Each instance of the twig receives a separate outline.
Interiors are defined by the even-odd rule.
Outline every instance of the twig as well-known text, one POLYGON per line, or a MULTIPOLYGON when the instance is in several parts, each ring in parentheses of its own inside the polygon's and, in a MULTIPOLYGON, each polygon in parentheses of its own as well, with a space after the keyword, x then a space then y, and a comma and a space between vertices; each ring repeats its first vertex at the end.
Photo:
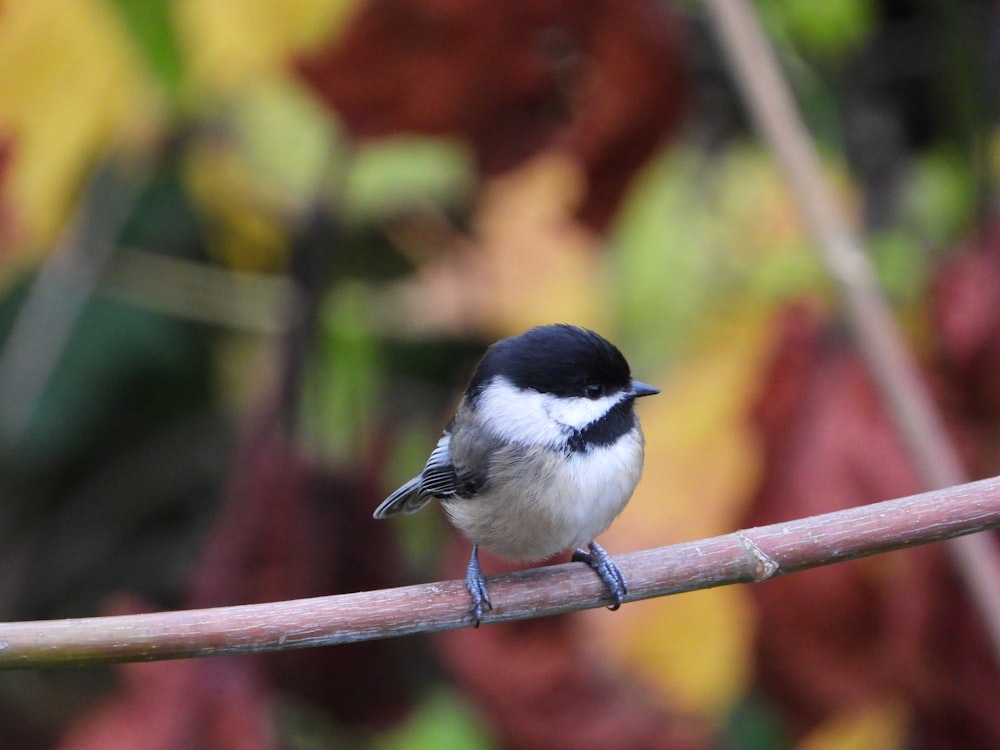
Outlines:
POLYGON ((0 446, 16 447, 22 438, 85 305, 92 295, 115 249, 115 242, 136 201, 148 167, 147 163, 128 165, 108 160, 101 164, 90 177, 82 199, 65 235, 41 267, 16 318, 0 354, 0 446))
MULTIPOLYGON (((844 307, 870 370, 925 487, 938 489, 968 481, 954 446, 901 336, 860 239, 849 225, 824 176, 819 155, 797 111, 794 100, 751 3, 745 0, 709 0, 707 5, 748 104, 766 141, 785 171, 801 214, 818 242, 822 257, 839 289, 844 307)), ((990 637, 996 662, 1000 665, 1000 553, 990 537, 984 535, 959 539, 948 548, 990 637)))
POLYGON ((295 290, 284 275, 251 272, 213 267, 207 263, 166 256, 134 248, 111 262, 97 291, 140 308, 166 313, 178 318, 198 321, 248 332, 273 335, 284 332, 288 325, 284 317, 285 311, 292 309, 295 290))
MULTIPOLYGON (((170 659, 225 654, 262 652, 339 644, 459 628, 470 625, 468 595, 462 581, 449 581, 399 588, 263 604, 134 615, 0 624, 0 668, 25 668, 170 659)), ((979 531, 1000 527, 1000 477, 919 495, 695 541, 623 555, 616 559, 630 584, 627 602, 729 584, 762 581, 774 576, 979 531)), ((532 618, 603 606, 604 587, 587 567, 577 564, 561 564, 493 577, 488 581, 494 608, 483 623, 532 618)))

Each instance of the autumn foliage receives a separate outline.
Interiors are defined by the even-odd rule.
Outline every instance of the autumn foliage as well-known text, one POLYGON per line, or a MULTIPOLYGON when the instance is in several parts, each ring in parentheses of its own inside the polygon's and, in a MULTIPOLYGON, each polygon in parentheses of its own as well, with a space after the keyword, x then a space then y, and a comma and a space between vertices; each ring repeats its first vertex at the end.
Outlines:
MULTIPOLYGON (((756 648, 758 685, 784 708, 797 732, 805 734, 834 717, 881 710, 887 716, 899 710, 921 746, 940 748, 992 747, 1000 743, 1000 718, 992 699, 1000 690, 1000 672, 991 656, 988 640, 943 546, 936 545, 802 573, 752 588, 760 614, 756 648)), ((825 326, 803 307, 789 309, 781 320, 779 342, 754 415, 765 445, 765 474, 743 524, 749 526, 839 509, 917 492, 920 482, 863 364, 844 333, 825 326)), ((990 230, 941 268, 934 279, 931 335, 935 352, 927 371, 972 473, 984 477, 996 473, 995 431, 996 423, 995 378, 985 377, 998 354, 1000 310, 991 291, 1000 281, 1000 233, 990 230)))
POLYGON ((682 108, 681 25, 663 4, 646 0, 582 3, 565 0, 539 3, 528 0, 501 3, 455 0, 377 0, 365 4, 341 38, 298 61, 297 71, 358 137, 369 138, 409 132, 460 137, 473 151, 478 167, 486 177, 509 169, 545 148, 564 149, 580 161, 587 176, 587 193, 578 211, 581 220, 599 229, 608 226, 632 177, 674 128, 682 108))
MULTIPOLYGON (((210 3, 59 1, 0 5, 0 393, 38 392, 24 434, 10 434, 0 405, 0 608, 11 621, 263 602, 461 577, 469 546, 431 513, 380 524, 370 514, 399 476, 419 468, 452 410, 464 376, 490 340, 560 319, 600 329, 621 343, 638 375, 663 391, 639 410, 647 439, 643 483, 603 540, 612 555, 917 493, 921 484, 851 339, 773 160, 754 142, 736 89, 700 4, 639 0, 215 0, 210 3), (26 302, 71 253, 94 290, 75 318, 55 303, 19 363, 50 353, 52 370, 9 392, 3 359, 26 302), (124 207, 122 226, 87 211, 98 170, 120 175, 106 204, 124 207)), ((21 750, 343 747, 650 748, 958 749, 1000 748, 1000 674, 943 546, 934 545, 780 578, 587 613, 326 649, 0 677, 0 746, 21 750)), ((988 4, 949 15, 934 4, 862 2, 758 3, 817 137, 838 196, 872 222, 872 252, 901 303, 900 318, 971 476, 1000 471, 1000 235, 974 192, 996 176, 972 159, 988 152, 992 107, 961 99, 996 72, 962 56, 997 47, 988 4)), ((482 555, 488 576, 508 566, 482 555)))

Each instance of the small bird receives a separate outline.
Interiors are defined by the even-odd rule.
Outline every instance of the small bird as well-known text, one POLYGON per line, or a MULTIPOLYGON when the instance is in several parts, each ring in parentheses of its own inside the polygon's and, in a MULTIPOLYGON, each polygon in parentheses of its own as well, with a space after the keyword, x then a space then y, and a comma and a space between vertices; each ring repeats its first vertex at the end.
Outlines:
POLYGON ((659 393, 659 389, 632 379, 628 363, 618 348, 596 333, 569 324, 543 325, 493 344, 478 363, 457 410, 421 473, 391 494, 374 512, 375 519, 418 511, 432 499, 439 498, 451 523, 473 543, 465 579, 473 605, 470 613, 475 627, 481 623, 484 607, 493 608, 477 555, 480 547, 511 561, 539 561, 563 550, 586 544, 589 551, 576 548, 571 560, 588 563, 607 586, 616 610, 627 593, 626 579, 609 554, 593 539, 607 529, 627 504, 640 477, 644 455, 644 437, 634 409, 634 399, 659 393))

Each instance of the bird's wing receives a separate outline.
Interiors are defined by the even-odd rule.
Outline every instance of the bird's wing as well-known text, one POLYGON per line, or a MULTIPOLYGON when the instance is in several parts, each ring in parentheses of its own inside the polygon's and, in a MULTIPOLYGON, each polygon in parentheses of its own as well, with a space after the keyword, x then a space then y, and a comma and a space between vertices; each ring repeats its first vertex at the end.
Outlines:
POLYGON ((466 499, 475 498, 488 489, 496 460, 504 455, 504 441, 493 433, 484 429, 473 420, 465 420, 452 435, 448 451, 451 475, 451 495, 466 499))
POLYGON ((502 447, 502 440, 496 436, 485 432, 476 427, 465 424, 455 433, 455 419, 448 426, 430 456, 420 475, 404 484, 379 505, 374 514, 375 518, 383 518, 400 512, 408 514, 418 511, 433 498, 461 497, 466 499, 476 497, 488 484, 491 471, 492 458, 502 447))
POLYGON ((420 477, 416 477, 407 482, 395 491, 380 504, 373 513, 374 518, 381 519, 400 512, 411 513, 416 511, 426 503, 429 498, 420 501, 420 477))
POLYGON ((439 441, 420 475, 408 481, 383 501, 374 512, 374 517, 379 519, 398 513, 410 514, 419 510, 434 497, 450 496, 456 494, 456 476, 449 449, 450 434, 446 433, 439 441))
POLYGON ((450 445, 451 435, 446 433, 440 440, 429 458, 420 476, 420 492, 429 498, 454 495, 457 491, 457 478, 450 451, 450 445))

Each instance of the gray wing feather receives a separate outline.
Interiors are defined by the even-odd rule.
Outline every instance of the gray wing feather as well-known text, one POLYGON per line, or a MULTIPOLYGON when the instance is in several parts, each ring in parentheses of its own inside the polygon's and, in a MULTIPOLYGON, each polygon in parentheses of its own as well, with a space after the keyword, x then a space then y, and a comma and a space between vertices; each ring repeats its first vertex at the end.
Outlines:
POLYGON ((457 490, 456 472, 452 460, 450 452, 450 435, 445 435, 441 439, 432 453, 420 477, 421 483, 421 492, 431 497, 453 495, 457 490))
POLYGON ((380 504, 373 513, 374 518, 381 519, 400 512, 411 513, 420 508, 429 498, 420 503, 420 477, 416 477, 407 482, 395 491, 380 504))
POLYGON ((373 514, 375 518, 380 519, 398 513, 410 514, 419 510, 433 498, 450 496, 456 494, 456 475, 449 451, 450 435, 446 433, 439 441, 420 475, 408 481, 394 492, 379 505, 373 514))

